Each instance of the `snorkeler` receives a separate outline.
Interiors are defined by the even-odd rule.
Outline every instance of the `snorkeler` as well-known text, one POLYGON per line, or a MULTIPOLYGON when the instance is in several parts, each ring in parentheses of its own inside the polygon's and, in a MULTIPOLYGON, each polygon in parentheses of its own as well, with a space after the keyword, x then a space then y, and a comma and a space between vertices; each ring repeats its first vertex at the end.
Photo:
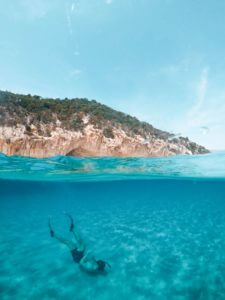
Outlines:
POLYGON ((72 217, 68 214, 65 214, 69 217, 70 221, 70 227, 69 231, 73 234, 74 238, 75 241, 65 239, 57 234, 56 235, 51 225, 50 219, 49 218, 48 224, 50 232, 51 237, 55 238, 60 242, 66 245, 69 249, 73 258, 74 262, 79 264, 80 268, 89 273, 103 273, 109 270, 111 267, 108 263, 102 260, 96 260, 93 256, 86 252, 86 249, 84 244, 81 238, 74 228, 74 222, 72 217))

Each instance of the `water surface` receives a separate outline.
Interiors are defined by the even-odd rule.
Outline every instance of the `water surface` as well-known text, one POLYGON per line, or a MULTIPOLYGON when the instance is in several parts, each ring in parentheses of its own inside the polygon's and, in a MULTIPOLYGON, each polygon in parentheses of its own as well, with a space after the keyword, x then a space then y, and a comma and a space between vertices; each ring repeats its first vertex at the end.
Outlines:
POLYGON ((225 299, 225 179, 224 160, 225 154, 221 152, 203 156, 163 158, 155 159, 122 159, 106 158, 82 159, 66 157, 58 157, 46 159, 37 159, 1 156, 0 167, 0 267, 0 299, 142 299, 225 299), (108 275, 91 276, 83 272, 73 263, 71 255, 67 249, 49 236, 47 225, 48 216, 52 215, 52 221, 55 231, 70 239, 69 224, 63 213, 65 211, 74 215, 75 223, 91 252, 98 258, 108 261, 113 268, 108 275))

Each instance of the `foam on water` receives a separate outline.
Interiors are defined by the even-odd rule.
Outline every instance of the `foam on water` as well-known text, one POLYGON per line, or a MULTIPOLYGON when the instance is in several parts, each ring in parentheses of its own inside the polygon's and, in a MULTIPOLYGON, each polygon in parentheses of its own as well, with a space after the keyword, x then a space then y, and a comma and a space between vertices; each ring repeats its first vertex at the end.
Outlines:
POLYGON ((203 156, 154 159, 83 159, 62 157, 40 160, 26 158, 1 156, 1 178, 0 188, 0 299, 88 299, 92 300, 115 299, 143 300, 150 299, 225 299, 225 189, 223 165, 224 153, 203 156), (76 227, 81 233, 90 251, 99 259, 103 259, 111 263, 112 269, 108 275, 92 276, 82 272, 73 262, 69 251, 54 239, 50 238, 47 225, 48 216, 51 215, 54 229, 67 238, 71 238, 68 221, 63 214, 65 210, 74 216, 76 227), (147 170, 147 174, 140 173, 140 168, 147 170), (76 168, 75 173, 69 173, 76 168))

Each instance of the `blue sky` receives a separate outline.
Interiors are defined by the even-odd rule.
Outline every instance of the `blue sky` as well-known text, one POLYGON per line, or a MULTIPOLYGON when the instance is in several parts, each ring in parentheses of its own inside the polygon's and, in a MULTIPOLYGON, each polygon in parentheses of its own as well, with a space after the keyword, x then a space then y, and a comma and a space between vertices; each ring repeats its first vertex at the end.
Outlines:
POLYGON ((36 94, 49 97, 84 97, 95 99, 112 107, 130 114, 150 123, 155 127, 186 136, 211 149, 225 149, 225 25, 224 21, 225 9, 225 0, 195 0, 34 0, 0 0, 0 89, 16 92, 36 94))

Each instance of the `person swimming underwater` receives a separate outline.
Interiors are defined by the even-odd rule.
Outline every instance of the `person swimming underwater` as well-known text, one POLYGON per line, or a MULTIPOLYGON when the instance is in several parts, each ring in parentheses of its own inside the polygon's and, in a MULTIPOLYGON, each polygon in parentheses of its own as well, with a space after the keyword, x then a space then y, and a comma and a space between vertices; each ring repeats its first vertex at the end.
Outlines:
POLYGON ((73 218, 69 214, 65 214, 69 217, 71 223, 69 231, 72 233, 75 241, 69 240, 66 239, 55 233, 53 229, 49 218, 48 224, 50 232, 51 237, 55 238, 60 242, 67 246, 69 249, 71 253, 74 262, 78 264, 81 268, 83 270, 89 273, 93 273, 94 274, 107 272, 111 267, 108 263, 102 260, 96 260, 94 256, 90 255, 86 250, 86 248, 79 234, 75 231, 73 218))

